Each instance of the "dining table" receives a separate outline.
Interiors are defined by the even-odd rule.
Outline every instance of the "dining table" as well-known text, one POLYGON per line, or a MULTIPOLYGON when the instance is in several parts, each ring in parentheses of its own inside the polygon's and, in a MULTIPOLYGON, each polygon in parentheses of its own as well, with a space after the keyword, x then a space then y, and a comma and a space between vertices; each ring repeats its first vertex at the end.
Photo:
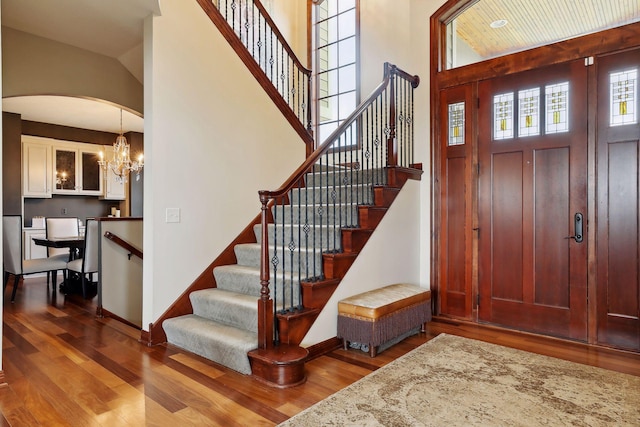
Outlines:
MULTIPOLYGON (((44 238, 32 237, 33 241, 37 245, 53 248, 69 248, 69 261, 80 258, 83 256, 85 242, 84 236, 68 236, 66 237, 54 237, 44 238)), ((67 273, 66 278, 59 286, 61 292, 65 294, 74 293, 81 293, 81 279, 78 274, 74 273, 74 274, 67 273)))
POLYGON ((73 260, 82 256, 82 252, 84 248, 84 236, 69 236, 67 237, 57 237, 43 238, 33 237, 33 242, 37 245, 53 248, 69 248, 69 261, 73 260))

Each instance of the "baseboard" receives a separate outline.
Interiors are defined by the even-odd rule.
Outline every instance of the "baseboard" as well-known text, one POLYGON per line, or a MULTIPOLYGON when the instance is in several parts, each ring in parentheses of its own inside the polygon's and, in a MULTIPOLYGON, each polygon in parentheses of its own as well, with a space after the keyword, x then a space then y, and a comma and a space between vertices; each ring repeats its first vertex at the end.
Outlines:
POLYGON ((309 361, 326 354, 338 348, 342 348, 342 339, 336 338, 338 337, 334 337, 329 339, 313 345, 307 348, 309 353, 307 359, 309 361))
POLYGON ((104 317, 109 317, 117 320, 123 323, 136 329, 142 329, 137 325, 119 316, 114 314, 109 311, 102 308, 99 313, 99 316, 104 317))

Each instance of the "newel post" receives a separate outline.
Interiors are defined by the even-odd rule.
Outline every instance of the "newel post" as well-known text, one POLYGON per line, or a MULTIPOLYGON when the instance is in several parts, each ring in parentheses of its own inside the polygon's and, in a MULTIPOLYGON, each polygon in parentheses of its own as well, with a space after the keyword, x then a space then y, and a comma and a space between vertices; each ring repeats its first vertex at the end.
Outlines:
POLYGON ((396 85, 397 67, 394 65, 388 65, 390 77, 389 112, 389 132, 387 142, 387 166, 397 166, 398 162, 398 150, 396 138, 396 85))
POLYGON ((261 285, 260 298, 258 302, 258 349, 269 349, 273 347, 273 302, 270 297, 269 284, 270 277, 269 262, 268 223, 268 196, 260 192, 261 208, 261 239, 260 283, 261 285))

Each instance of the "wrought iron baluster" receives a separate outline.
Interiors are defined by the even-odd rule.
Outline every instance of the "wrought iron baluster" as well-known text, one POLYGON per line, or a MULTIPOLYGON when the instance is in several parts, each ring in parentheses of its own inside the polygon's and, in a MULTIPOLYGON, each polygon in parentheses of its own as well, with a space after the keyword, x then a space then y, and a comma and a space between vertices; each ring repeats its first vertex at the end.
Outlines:
MULTIPOLYGON (((304 221, 303 230, 305 233, 305 252, 306 256, 305 269, 305 277, 307 280, 310 276, 309 271, 309 265, 312 260, 309 259, 309 224, 308 193, 309 173, 305 174, 305 179, 304 186, 305 184, 304 199, 304 204, 303 206, 301 199, 299 208, 300 212, 304 206, 304 221)), ((315 256, 314 258, 314 274, 315 276, 315 256)))
MULTIPOLYGON (((289 267, 290 272, 289 275, 290 282, 288 287, 289 289, 289 307, 285 308, 292 310, 294 306, 293 299, 293 289, 294 269, 293 265, 294 259, 294 254, 296 247, 295 240, 294 242, 295 225, 293 222, 293 216, 292 218, 289 233, 289 244, 288 244, 290 264, 289 267)), ((291 191, 290 204, 291 206, 291 200, 293 199, 293 195, 294 191, 296 191, 294 186, 294 190, 291 191)), ((285 304, 286 295, 283 294, 283 307, 285 304)))
POLYGON ((318 231, 319 237, 319 242, 320 246, 319 247, 320 255, 322 256, 324 246, 323 243, 323 219, 324 215, 323 196, 321 190, 323 187, 323 181, 322 168, 324 156, 320 160, 319 179, 319 191, 314 186, 314 200, 316 196, 316 190, 319 195, 319 199, 318 203, 319 207, 319 227, 318 231))
MULTIPOLYGON (((312 200, 312 225, 311 229, 312 235, 313 256, 314 278, 316 277, 316 272, 319 266, 316 265, 316 257, 317 259, 316 253, 317 249, 316 240, 316 234, 317 224, 316 217, 320 215, 316 210, 316 202, 315 198, 313 194, 311 194, 312 200)), ((316 188, 316 171, 312 168, 311 173, 312 171, 312 181, 311 188, 316 188)), ((310 192, 307 190, 307 194, 310 192)))
MULTIPOLYGON (((273 240, 274 250, 271 258, 271 262, 273 269, 273 273, 269 276, 273 276, 272 282, 273 306, 273 314, 275 320, 278 309, 278 270, 279 262, 277 250, 278 216, 278 203, 277 199, 274 203, 273 218, 273 240)), ((278 323, 276 320, 274 327, 274 339, 277 344, 279 341, 279 334, 278 323)), ((268 241, 263 243, 267 248, 268 253, 270 246, 268 241)), ((269 236, 267 232, 265 236, 269 236)))

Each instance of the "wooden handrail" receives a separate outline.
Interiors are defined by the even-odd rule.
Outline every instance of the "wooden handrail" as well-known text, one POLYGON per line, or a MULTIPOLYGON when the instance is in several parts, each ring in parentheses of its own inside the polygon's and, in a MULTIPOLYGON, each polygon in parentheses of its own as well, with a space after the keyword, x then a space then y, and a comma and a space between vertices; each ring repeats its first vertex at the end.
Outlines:
POLYGON ((104 237, 112 241, 126 250, 130 252, 130 254, 134 255, 143 260, 143 252, 133 246, 118 236, 108 231, 104 233, 104 237))

